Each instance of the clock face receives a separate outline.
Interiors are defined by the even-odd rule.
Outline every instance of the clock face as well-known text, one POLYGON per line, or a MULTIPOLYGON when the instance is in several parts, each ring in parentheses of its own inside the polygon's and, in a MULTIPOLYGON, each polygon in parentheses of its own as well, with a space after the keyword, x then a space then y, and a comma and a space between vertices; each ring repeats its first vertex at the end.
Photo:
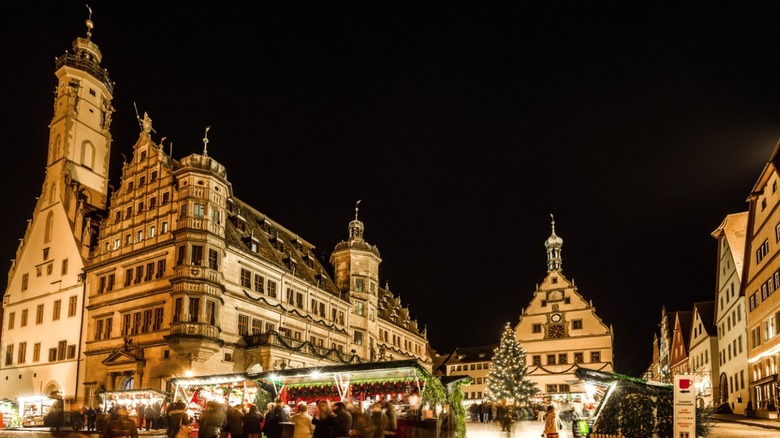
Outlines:
POLYGON ((551 320, 554 322, 559 322, 561 319, 561 315, 556 313, 551 316, 551 320))
POLYGON ((563 325, 558 324, 549 326, 548 331, 548 337, 551 338, 560 338, 564 337, 565 333, 565 331, 563 325))

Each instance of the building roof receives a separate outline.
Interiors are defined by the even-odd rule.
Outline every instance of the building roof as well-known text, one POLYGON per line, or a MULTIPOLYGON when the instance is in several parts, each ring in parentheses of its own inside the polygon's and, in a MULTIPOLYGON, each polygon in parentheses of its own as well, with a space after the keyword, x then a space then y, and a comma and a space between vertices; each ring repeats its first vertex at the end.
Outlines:
POLYGON ((703 327, 708 336, 717 336, 717 329, 714 318, 715 314, 715 301, 707 301, 705 302, 700 302, 694 303, 694 307, 698 313, 702 322, 703 327))

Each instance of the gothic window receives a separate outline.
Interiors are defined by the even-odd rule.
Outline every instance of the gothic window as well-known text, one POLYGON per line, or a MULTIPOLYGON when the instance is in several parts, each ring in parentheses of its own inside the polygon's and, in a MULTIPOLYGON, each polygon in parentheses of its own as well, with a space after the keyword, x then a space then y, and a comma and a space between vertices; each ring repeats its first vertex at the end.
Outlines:
POLYGON ((53 212, 50 211, 47 215, 45 223, 44 244, 50 242, 52 238, 53 228, 53 212))
POLYGON ((81 155, 80 159, 82 165, 91 169, 94 169, 95 155, 95 149, 94 145, 87 141, 85 141, 82 145, 81 151, 81 155))

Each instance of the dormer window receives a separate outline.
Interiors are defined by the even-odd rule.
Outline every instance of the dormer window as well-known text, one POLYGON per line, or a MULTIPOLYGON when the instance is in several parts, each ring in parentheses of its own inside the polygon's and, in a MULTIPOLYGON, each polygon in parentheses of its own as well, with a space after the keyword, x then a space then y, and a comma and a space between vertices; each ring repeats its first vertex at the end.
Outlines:
POLYGON ((236 226, 240 231, 245 232, 246 232, 246 222, 244 218, 240 216, 236 216, 236 226))
POLYGON ((249 246, 251 251, 255 253, 259 253, 259 243, 258 239, 253 236, 255 235, 250 235, 248 239, 249 239, 249 246))

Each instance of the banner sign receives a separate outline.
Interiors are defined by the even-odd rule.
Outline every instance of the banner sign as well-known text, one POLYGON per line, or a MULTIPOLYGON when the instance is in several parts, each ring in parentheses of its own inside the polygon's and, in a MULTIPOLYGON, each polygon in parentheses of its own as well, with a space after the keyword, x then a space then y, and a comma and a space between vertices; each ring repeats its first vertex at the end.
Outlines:
POLYGON ((674 401, 673 421, 674 427, 673 438, 696 438, 696 401, 695 376, 689 375, 676 375, 674 378, 674 401))

